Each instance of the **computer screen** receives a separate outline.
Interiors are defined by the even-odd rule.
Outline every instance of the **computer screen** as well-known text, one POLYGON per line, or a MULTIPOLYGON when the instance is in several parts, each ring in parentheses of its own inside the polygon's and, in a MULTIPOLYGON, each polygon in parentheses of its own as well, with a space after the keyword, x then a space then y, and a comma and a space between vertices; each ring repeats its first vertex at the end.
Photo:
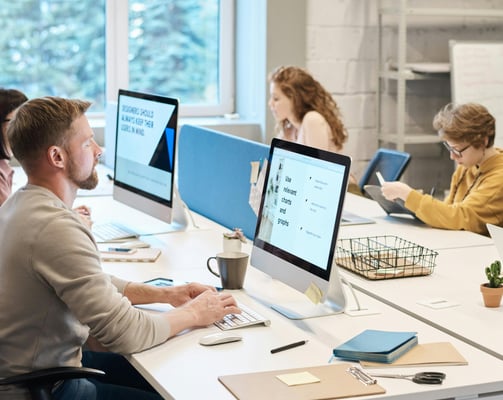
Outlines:
POLYGON ((268 165, 251 256, 251 265, 303 293, 314 285, 321 293, 320 303, 316 305, 307 298, 302 304, 273 304, 272 307, 292 319, 299 319, 344 311, 345 299, 336 264, 333 261, 336 242, 348 180, 350 165, 349 157, 277 139, 273 139, 269 155, 268 165))
MULTIPOLYGON (((120 89, 118 93, 113 194, 114 199, 167 223, 172 224, 174 192, 175 156, 178 109, 178 99, 152 94, 120 89)), ((138 232, 142 233, 156 233, 154 232, 138 232)))

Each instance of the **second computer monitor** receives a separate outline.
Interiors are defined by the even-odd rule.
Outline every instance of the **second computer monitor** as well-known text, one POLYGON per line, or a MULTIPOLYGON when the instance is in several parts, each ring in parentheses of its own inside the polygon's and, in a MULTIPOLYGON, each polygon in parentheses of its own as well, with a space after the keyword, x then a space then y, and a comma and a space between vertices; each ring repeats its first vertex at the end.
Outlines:
POLYGON ((251 265, 303 293, 311 287, 321 291, 320 303, 316 305, 308 301, 292 304, 277 303, 271 307, 293 319, 299 319, 341 312, 345 309, 345 299, 336 264, 333 263, 334 253, 347 185, 351 160, 346 156, 276 139, 273 139, 270 151, 268 166, 251 256, 251 265))
POLYGON ((114 188, 113 195, 115 199, 169 224, 172 223, 174 186, 176 136, 178 115, 178 100, 163 96, 120 89, 117 104, 117 115, 114 178, 114 188))

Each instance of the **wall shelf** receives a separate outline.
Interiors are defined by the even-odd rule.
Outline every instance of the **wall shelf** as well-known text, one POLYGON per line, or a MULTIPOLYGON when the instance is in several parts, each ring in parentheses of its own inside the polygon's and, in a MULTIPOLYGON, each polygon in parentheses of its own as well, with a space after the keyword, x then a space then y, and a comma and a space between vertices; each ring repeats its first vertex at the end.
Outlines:
MULTIPOLYGON (((403 151, 406 144, 414 144, 435 143, 439 142, 439 136, 432 132, 412 133, 405 133, 407 89, 407 82, 412 81, 437 80, 444 80, 449 79, 449 73, 445 71, 434 73, 415 72, 406 59, 407 43, 407 31, 409 27, 409 19, 413 17, 468 17, 503 18, 503 10, 499 9, 451 8, 429 8, 408 7, 408 0, 378 0, 378 53, 377 64, 379 69, 377 87, 377 135, 380 147, 383 143, 393 143, 397 149, 403 151), (383 107, 382 100, 384 94, 382 89, 386 87, 387 81, 396 81, 396 94, 394 94, 396 102, 395 128, 393 132, 382 130, 383 107), (384 17, 396 17, 397 20, 391 23, 397 27, 397 38, 396 61, 391 69, 390 60, 385 60, 383 54, 383 35, 384 17)), ((433 114, 438 110, 432 110, 433 114)))

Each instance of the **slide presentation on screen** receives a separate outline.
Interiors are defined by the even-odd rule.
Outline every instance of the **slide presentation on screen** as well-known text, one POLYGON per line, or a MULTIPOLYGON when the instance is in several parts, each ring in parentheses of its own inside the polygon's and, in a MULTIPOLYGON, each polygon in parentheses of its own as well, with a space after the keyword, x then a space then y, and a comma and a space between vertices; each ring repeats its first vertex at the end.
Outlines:
POLYGON ((287 155, 283 157, 278 154, 272 160, 262 218, 261 230, 258 237, 269 243, 316 265, 325 269, 331 244, 333 230, 343 178, 343 166, 337 165, 324 161, 316 160, 320 165, 303 162, 296 155, 292 157, 287 155))
POLYGON ((171 200, 171 187, 174 157, 174 142, 175 128, 168 125, 175 110, 175 105, 124 96, 119 99, 117 128, 118 132, 117 144, 116 173, 116 179, 122 182, 167 200, 171 200))

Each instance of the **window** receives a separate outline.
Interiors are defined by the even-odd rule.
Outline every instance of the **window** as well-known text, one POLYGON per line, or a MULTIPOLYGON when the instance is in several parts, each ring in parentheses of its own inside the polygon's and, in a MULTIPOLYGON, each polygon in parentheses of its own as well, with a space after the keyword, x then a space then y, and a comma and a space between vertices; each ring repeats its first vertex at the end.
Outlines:
POLYGON ((232 71, 233 33, 233 0, 129 0, 126 7, 126 0, 0 0, 0 17, 4 26, 0 35, 0 86, 16 88, 26 93, 28 97, 52 95, 90 99, 93 103, 92 112, 103 113, 106 99, 116 101, 117 91, 121 87, 167 95, 180 98, 182 115, 219 115, 233 111, 233 75, 232 71))
POLYGON ((28 0, 1 0, 0 15, 3 27, 0 36, 0 86, 21 90, 29 97, 52 95, 90 99, 95 103, 95 109, 103 109, 105 80, 105 0, 92 1, 74 0, 42 0, 38 1, 28 0))

